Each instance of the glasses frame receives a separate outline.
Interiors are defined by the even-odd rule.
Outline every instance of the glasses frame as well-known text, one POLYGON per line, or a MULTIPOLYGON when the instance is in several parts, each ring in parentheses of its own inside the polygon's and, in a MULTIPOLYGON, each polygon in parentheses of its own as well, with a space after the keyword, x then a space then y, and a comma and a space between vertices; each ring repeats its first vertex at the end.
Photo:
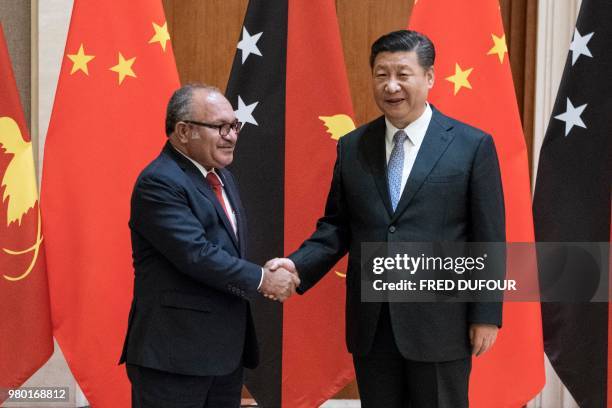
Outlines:
POLYGON ((219 125, 208 123, 191 120, 182 120, 182 122, 198 126, 206 127, 218 130, 220 136, 224 137, 228 135, 232 129, 238 134, 240 133, 243 123, 237 120, 232 123, 224 123, 219 125))

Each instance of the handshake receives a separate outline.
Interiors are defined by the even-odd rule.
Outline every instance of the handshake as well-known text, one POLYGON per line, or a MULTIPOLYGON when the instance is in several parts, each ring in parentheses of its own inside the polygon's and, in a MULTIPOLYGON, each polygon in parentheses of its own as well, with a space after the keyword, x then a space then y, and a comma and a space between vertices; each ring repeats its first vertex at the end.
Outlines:
POLYGON ((263 267, 264 271, 263 279, 259 290, 266 298, 283 302, 295 293, 296 289, 300 284, 300 280, 294 262, 287 258, 275 258, 268 261, 263 267))

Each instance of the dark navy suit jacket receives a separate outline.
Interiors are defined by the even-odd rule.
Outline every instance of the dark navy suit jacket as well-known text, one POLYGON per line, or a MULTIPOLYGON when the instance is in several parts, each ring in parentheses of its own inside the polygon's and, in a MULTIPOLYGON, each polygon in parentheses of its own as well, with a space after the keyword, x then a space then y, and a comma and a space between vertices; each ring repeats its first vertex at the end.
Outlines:
MULTIPOLYGON (((361 302, 361 242, 429 242, 448 241, 505 242, 505 221, 502 185, 494 142, 490 135, 446 116, 433 107, 432 118, 395 212, 391 208, 387 180, 387 166, 385 152, 385 120, 381 117, 340 138, 337 148, 337 157, 324 215, 318 222, 316 231, 291 257, 301 277, 300 293, 315 285, 348 251, 349 256, 346 280, 346 339, 349 352, 365 356, 371 349, 382 303, 361 302)), ((397 346, 405 358, 417 361, 448 361, 468 357, 471 351, 468 334, 470 323, 487 323, 501 325, 501 303, 389 303, 390 317, 397 346)))
POLYGON ((234 179, 229 171, 223 169, 217 170, 236 215, 238 234, 237 238, 222 207, 200 171, 188 160, 167 143, 160 155, 142 171, 136 182, 132 195, 130 222, 135 275, 133 300, 129 317, 128 329, 120 362, 186 375, 224 375, 233 371, 241 364, 252 369, 258 362, 257 343, 248 298, 256 296, 261 277, 261 267, 245 260, 247 230, 245 214, 234 179))

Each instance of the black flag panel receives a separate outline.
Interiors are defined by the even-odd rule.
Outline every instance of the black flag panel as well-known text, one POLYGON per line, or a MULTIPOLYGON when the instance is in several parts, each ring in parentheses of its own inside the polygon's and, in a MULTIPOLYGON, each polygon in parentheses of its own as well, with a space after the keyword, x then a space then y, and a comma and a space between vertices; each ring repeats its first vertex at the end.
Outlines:
MULTIPOLYGON (((534 220, 537 241, 563 242, 601 242, 610 240, 610 192, 611 168, 610 141, 612 133, 612 1, 608 0, 583 0, 554 108, 541 150, 534 200, 534 220)), ((557 373, 579 405, 584 408, 602 408, 606 406, 608 338, 608 303, 542 303, 542 310, 545 350, 557 373)))
MULTIPOLYGON (((248 215, 249 230, 248 245, 248 259, 262 265, 270 258, 283 255, 284 249, 284 181, 285 87, 287 20, 287 0, 250 0, 237 46, 226 94, 235 109, 238 120, 244 123, 240 136, 234 161, 231 168, 240 185, 241 196, 248 215)), ((261 407, 281 407, 282 306, 262 298, 251 303, 254 312, 256 328, 260 346, 261 363, 257 369, 247 372, 246 386, 261 407)))

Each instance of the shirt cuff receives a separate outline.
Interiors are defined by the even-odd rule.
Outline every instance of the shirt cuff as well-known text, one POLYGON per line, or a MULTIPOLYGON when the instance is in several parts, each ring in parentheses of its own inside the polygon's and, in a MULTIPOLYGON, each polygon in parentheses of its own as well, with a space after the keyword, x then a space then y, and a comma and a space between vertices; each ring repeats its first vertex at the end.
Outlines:
POLYGON ((264 273, 265 273, 264 268, 261 268, 261 276, 259 284, 257 288, 258 292, 260 289, 263 281, 264 273))

